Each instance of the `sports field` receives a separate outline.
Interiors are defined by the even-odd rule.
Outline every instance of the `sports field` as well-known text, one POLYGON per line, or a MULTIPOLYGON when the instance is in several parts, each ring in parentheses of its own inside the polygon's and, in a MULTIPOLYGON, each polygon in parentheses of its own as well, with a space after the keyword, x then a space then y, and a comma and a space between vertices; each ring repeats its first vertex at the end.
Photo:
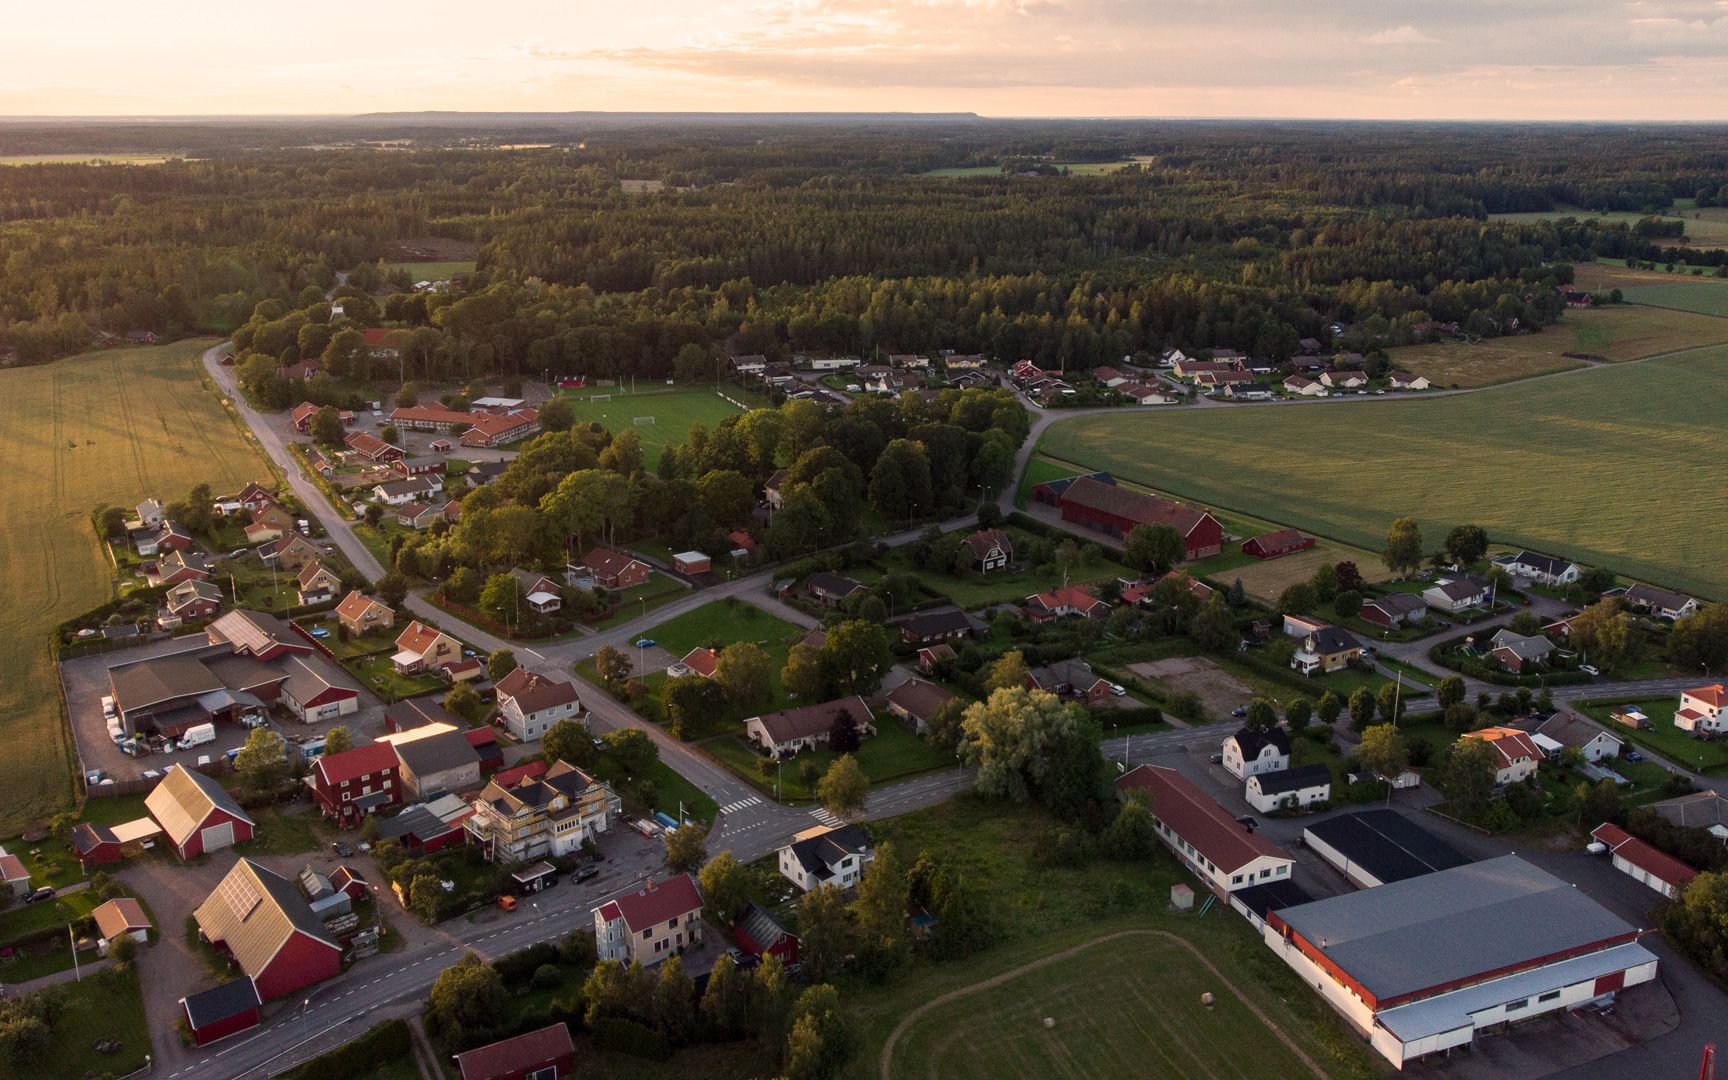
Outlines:
POLYGON ((1253 1005, 1188 943, 1164 931, 1128 931, 1110 936, 937 999, 939 1004, 912 1013, 881 1055, 880 1080, 1036 1078, 1120 1076, 1186 1078, 1324 1077, 1322 1067, 1257 1002, 1253 1005), (1213 1005, 1202 1004, 1203 993, 1213 994, 1213 1005))
POLYGON ((1040 452, 1085 469, 1103 469, 1152 488, 1378 550, 1393 518, 1414 515, 1431 543, 1458 522, 1480 523, 1498 543, 1526 545, 1717 599, 1728 598, 1728 574, 1715 530, 1697 527, 1728 512, 1721 465, 1720 399, 1728 390, 1728 348, 1714 347, 1635 365, 1602 367, 1554 379, 1426 400, 1374 398, 1324 405, 1091 415, 1053 425, 1041 441, 1040 452))
MULTIPOLYGON (((1688 204, 1688 209, 1676 208, 1679 212, 1662 215, 1665 219, 1680 218, 1685 226, 1684 242, 1668 238, 1660 238, 1655 241, 1659 246, 1688 246, 1702 248, 1728 247, 1728 209, 1720 208, 1695 209, 1688 204)), ((1570 217, 1580 220, 1600 220, 1632 226, 1649 215, 1637 212, 1619 211, 1600 212, 1573 208, 1550 211, 1489 214, 1490 220, 1510 222, 1535 222, 1570 217)))
MULTIPOLYGON (((721 397, 710 387, 665 388, 640 385, 636 394, 619 392, 627 388, 589 388, 565 394, 574 406, 577 423, 599 422, 614 434, 633 426, 641 438, 646 467, 653 470, 664 446, 683 442, 691 427, 699 423, 712 428, 726 417, 742 411, 721 397)), ((727 388, 730 396, 740 397, 736 388, 727 388)))
POLYGON ((210 341, 191 341, 151 348, 105 350, 44 365, 0 372, 0 443, 9 447, 8 466, 0 476, 0 596, 5 597, 0 628, 0 738, 8 748, 0 773, 7 797, 0 801, 0 835, 7 835, 71 802, 74 755, 60 709, 56 675, 49 653, 49 634, 61 621, 111 599, 111 571, 89 523, 89 513, 99 502, 131 507, 149 495, 173 501, 203 480, 220 492, 269 475, 258 456, 198 377, 196 358, 210 341))
POLYGON ((447 280, 456 274, 474 273, 477 263, 471 259, 465 261, 427 261, 395 263, 390 265, 404 269, 413 281, 438 281, 447 280))

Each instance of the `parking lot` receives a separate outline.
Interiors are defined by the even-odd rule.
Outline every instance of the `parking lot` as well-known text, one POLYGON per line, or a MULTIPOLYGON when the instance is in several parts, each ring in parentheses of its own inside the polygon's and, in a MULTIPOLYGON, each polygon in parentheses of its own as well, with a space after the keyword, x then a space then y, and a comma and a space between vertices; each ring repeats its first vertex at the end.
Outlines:
MULTIPOLYGON (((215 741, 189 750, 135 757, 123 752, 109 735, 100 700, 111 692, 108 671, 111 666, 197 649, 209 643, 203 635, 194 635, 130 649, 79 657, 62 662, 59 667, 79 759, 86 773, 97 770, 118 781, 141 779, 147 771, 162 771, 177 760, 191 764, 203 756, 216 757, 243 745, 250 730, 234 723, 217 723, 215 741)), ((383 704, 362 686, 359 711, 351 715, 316 724, 301 724, 279 707, 271 709, 271 725, 292 742, 313 740, 334 726, 346 726, 354 732, 358 741, 383 733, 383 704)), ((329 678, 355 682, 322 656, 310 653, 307 662, 329 678)))

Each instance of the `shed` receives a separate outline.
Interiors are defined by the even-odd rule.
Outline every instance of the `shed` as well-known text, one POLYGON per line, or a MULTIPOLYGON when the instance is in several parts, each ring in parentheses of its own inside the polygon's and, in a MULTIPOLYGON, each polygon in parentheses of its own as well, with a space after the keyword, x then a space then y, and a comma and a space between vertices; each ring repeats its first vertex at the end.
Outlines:
POLYGON ((104 902, 91 912, 101 939, 100 945, 103 955, 107 953, 108 944, 122 936, 130 936, 140 943, 147 943, 152 924, 139 901, 129 897, 121 897, 104 902))
POLYGON ((250 978, 243 977, 212 989, 180 999, 195 1044, 201 1048, 259 1025, 261 1000, 250 978))
POLYGON ((680 574, 691 575, 707 573, 711 570, 711 558, 700 551, 687 551, 673 556, 674 570, 680 574))

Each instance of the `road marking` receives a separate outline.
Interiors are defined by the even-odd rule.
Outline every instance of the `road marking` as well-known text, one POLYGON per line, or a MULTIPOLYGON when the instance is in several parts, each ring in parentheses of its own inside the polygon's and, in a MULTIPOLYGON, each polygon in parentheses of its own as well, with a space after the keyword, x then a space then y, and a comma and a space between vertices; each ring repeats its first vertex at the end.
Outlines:
POLYGON ((824 824, 835 827, 846 824, 845 820, 833 814, 824 808, 817 808, 810 811, 810 815, 824 824))
POLYGON ((726 805, 719 808, 719 812, 727 814, 736 813, 748 807, 762 804, 763 800, 758 797, 752 796, 726 805))

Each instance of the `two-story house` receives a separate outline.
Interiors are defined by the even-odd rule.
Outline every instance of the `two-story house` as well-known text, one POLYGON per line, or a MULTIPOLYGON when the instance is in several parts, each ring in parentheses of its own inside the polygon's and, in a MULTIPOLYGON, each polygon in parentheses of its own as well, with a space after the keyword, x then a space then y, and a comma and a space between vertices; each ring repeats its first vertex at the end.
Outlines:
POLYGON ((1686 733, 1696 736, 1719 735, 1728 730, 1728 716, 1724 710, 1728 703, 1728 691, 1721 682, 1681 692, 1679 705, 1674 717, 1675 726, 1686 733))
POLYGON ((1006 533, 999 529, 993 528, 979 530, 962 539, 962 544, 967 548, 970 559, 975 569, 982 573, 1006 569, 1013 559, 1013 545, 1006 533))
POLYGON ((385 738, 393 745, 400 764, 401 786, 407 790, 406 798, 425 802, 440 793, 470 793, 480 787, 481 775, 480 756, 464 729, 442 730, 443 725, 429 725, 385 738))
POLYGON ((1361 643, 1347 631, 1335 626, 1328 625, 1314 630, 1304 637, 1301 645, 1292 657, 1291 667, 1305 675, 1342 670, 1364 653, 1361 643))
POLYGON ((339 576, 316 559, 302 567, 297 577, 297 594, 299 602, 303 607, 327 603, 335 598, 342 584, 339 576))
POLYGON ((1243 727, 1223 741, 1221 749, 1221 763, 1226 770, 1239 779, 1245 780, 1250 776, 1289 769, 1290 764, 1290 746, 1288 732, 1281 726, 1266 731, 1243 727))
POLYGON ((306 779, 315 800, 325 816, 344 828, 358 825, 365 816, 402 801, 402 788, 399 775, 399 762, 394 748, 385 743, 371 743, 334 754, 318 757, 306 779))
POLYGON ((369 632, 392 628, 394 619, 394 612, 388 605, 357 590, 348 593, 335 609, 340 624, 352 635, 361 636, 369 632))
POLYGON ((444 665, 462 659, 462 647, 458 640, 415 619, 399 636, 395 642, 396 652, 392 658, 393 667, 400 674, 408 675, 437 671, 444 665))
POLYGON ((873 859, 874 849, 864 829, 855 823, 836 827, 820 826, 796 833, 791 843, 778 850, 779 872, 805 892, 824 885, 832 885, 846 891, 858 883, 864 869, 873 859))
POLYGON ((689 874, 683 874, 662 882, 649 881, 643 890, 610 901, 595 910, 595 929, 599 960, 614 959, 626 966, 637 960, 651 966, 700 942, 702 935, 701 911, 703 899, 695 881, 689 874))
POLYGON ((1462 738, 1485 742, 1494 750, 1496 757, 1496 784, 1503 785, 1519 782, 1533 776, 1546 755, 1530 734, 1508 727, 1490 727, 1464 734, 1462 738))
POLYGON ((500 713, 508 729, 521 741, 536 740, 558 721, 577 718, 581 713, 581 704, 574 685, 569 682, 530 672, 520 666, 497 684, 496 695, 500 713))
POLYGON ((512 865, 534 859, 567 856, 579 850, 584 840, 591 840, 606 831, 609 821, 621 811, 621 801, 609 786, 578 767, 559 760, 538 776, 525 776, 510 785, 492 779, 474 802, 474 813, 463 823, 472 841, 478 843, 488 860, 512 865))

